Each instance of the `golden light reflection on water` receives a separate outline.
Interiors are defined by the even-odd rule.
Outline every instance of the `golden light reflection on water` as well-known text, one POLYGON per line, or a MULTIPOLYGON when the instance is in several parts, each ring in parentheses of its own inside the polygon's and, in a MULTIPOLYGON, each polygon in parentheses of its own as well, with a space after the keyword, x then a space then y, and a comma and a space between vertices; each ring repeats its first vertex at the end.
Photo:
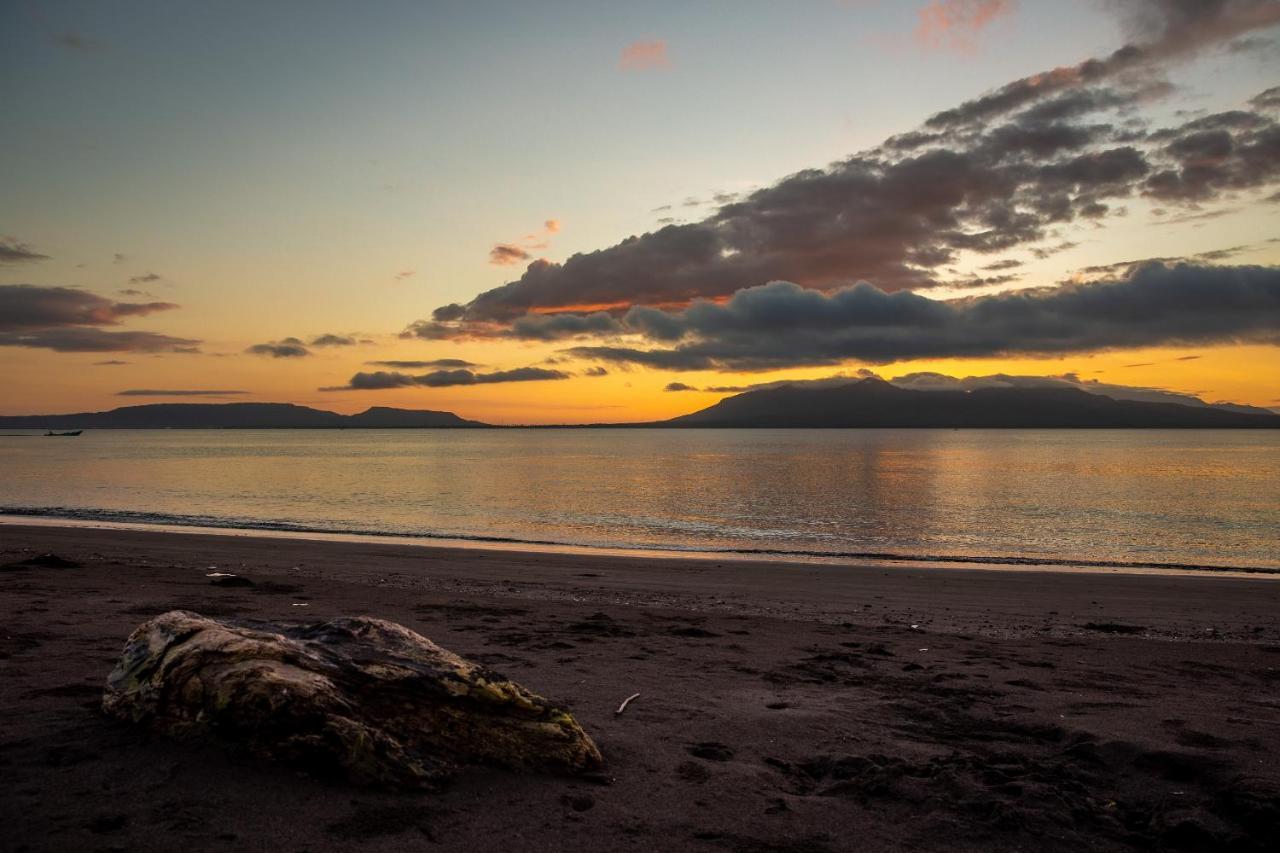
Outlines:
POLYGON ((987 557, 1280 567, 1280 434, 1275 431, 724 430, 530 430, 427 432, 349 431, 90 431, 72 443, 20 438, 0 441, 0 464, 9 475, 0 506, 105 519, 358 532, 603 546, 819 554, 893 554, 905 557, 987 557))

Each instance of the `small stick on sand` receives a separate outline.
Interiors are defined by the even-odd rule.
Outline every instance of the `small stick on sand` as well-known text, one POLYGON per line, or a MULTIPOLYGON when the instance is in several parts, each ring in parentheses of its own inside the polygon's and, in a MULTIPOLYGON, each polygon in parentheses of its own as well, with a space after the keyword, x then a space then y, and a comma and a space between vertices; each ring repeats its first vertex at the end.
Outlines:
POLYGON ((634 699, 639 698, 641 694, 637 692, 626 698, 620 705, 615 713, 615 716, 621 715, 625 711, 628 706, 634 699))

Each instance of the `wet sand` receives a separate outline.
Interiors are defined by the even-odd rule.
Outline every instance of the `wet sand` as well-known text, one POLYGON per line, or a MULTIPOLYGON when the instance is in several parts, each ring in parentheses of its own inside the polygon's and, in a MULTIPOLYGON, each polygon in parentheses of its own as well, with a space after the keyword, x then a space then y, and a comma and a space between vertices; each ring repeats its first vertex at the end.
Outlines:
POLYGON ((0 524, 0 565, 52 551, 80 567, 0 569, 0 808, 0 848, 16 850, 570 850, 703 850, 707 851, 1277 849, 1280 839, 1280 578, 818 565, 503 551, 0 524), (608 759, 607 783, 471 769, 440 794, 399 794, 340 786, 220 749, 158 738, 104 717, 97 709, 103 682, 129 632, 145 618, 176 607, 230 619, 319 620, 339 614, 367 614, 397 621, 572 708, 608 759), (252 578, 254 587, 214 587, 211 570, 252 578), (623 698, 639 692, 622 716, 614 713, 623 698))

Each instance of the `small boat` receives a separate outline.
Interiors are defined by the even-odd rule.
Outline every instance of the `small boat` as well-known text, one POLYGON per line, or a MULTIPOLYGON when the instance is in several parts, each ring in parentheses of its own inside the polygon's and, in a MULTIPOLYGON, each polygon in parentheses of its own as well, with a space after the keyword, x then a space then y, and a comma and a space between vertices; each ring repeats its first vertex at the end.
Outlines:
POLYGON ((78 430, 58 432, 52 430, 48 430, 45 435, 47 437, 71 437, 80 436, 84 430, 78 430))

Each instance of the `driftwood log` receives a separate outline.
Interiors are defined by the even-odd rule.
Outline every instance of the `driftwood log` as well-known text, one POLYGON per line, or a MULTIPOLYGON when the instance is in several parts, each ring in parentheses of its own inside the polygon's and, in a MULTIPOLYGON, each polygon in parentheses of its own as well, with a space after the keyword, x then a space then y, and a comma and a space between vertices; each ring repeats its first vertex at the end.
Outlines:
POLYGON ((596 745, 567 710, 482 667, 470 663, 401 625, 366 616, 296 626, 227 623, 184 611, 170 611, 135 629, 108 681, 102 707, 108 714, 174 737, 205 737, 245 747, 251 754, 364 784, 404 787, 432 786, 449 778, 463 764, 480 763, 522 770, 579 773, 597 771, 604 764, 596 745))

